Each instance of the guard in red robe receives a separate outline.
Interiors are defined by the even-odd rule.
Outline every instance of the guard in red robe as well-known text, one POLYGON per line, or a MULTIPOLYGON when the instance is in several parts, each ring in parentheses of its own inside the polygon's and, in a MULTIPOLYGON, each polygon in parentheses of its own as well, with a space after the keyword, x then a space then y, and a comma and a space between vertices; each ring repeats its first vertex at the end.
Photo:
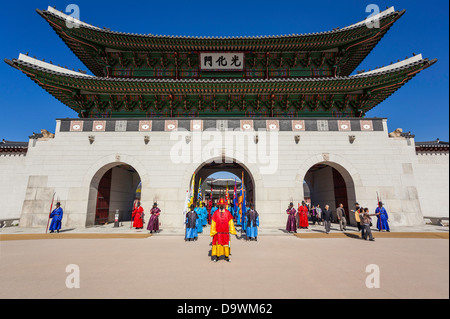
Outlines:
POLYGON ((136 206, 132 213, 133 225, 136 229, 142 229, 144 221, 143 222, 144 216, 144 209, 140 206, 140 202, 139 201, 136 205, 136 206))
POLYGON ((305 202, 303 200, 302 202, 302 206, 299 206, 298 208, 299 220, 299 227, 300 229, 309 227, 308 216, 308 207, 307 207, 305 202))
POLYGON ((210 236, 213 237, 212 242, 212 250, 211 255, 214 262, 217 262, 220 256, 224 255, 226 261, 230 261, 229 255, 230 253, 230 234, 237 235, 234 225, 233 218, 231 214, 225 207, 227 204, 223 198, 219 200, 219 208, 214 214, 212 218, 211 225, 210 236))

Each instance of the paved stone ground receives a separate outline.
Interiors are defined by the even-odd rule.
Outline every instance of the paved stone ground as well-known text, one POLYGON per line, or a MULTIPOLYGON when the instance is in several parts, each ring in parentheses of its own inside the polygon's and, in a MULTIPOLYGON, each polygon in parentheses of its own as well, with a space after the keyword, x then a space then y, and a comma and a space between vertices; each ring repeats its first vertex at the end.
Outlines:
POLYGON ((206 229, 197 242, 184 242, 182 230, 163 230, 158 234, 150 236, 144 231, 130 230, 127 224, 118 230, 107 226, 76 230, 68 230, 59 234, 48 234, 44 240, 30 237, 42 234, 42 230, 14 229, 4 228, 0 237, 0 298, 47 299, 111 298, 116 299, 142 298, 149 299, 260 299, 381 298, 393 299, 402 298, 449 298, 449 252, 448 227, 411 228, 385 233, 374 232, 375 242, 361 240, 349 230, 346 235, 340 232, 334 224, 331 238, 322 233, 322 226, 300 231, 297 236, 274 229, 262 230, 257 242, 248 242, 238 237, 232 237, 231 262, 220 261, 214 264, 210 259, 211 241, 206 229), (80 272, 80 289, 70 289, 66 288, 66 267, 71 264, 78 265, 80 272), (372 264, 377 265, 380 275, 380 288, 366 288, 366 278, 373 273, 366 273, 366 267, 372 264), (414 234, 413 238, 393 238, 399 234, 414 234), (22 236, 21 240, 8 240, 9 235, 22 236), (433 238, 424 234, 441 234, 433 238), (307 234, 313 234, 315 238, 308 238, 307 234))

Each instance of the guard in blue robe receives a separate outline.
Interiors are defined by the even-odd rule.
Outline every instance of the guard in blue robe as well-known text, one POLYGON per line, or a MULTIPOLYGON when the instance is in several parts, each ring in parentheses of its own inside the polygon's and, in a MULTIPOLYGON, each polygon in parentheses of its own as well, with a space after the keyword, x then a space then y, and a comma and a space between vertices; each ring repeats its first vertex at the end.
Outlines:
POLYGON ((201 215, 202 217, 202 212, 201 207, 197 206, 194 210, 198 217, 196 221, 196 226, 198 234, 203 232, 203 225, 201 215))
POLYGON ((211 210, 210 215, 211 221, 212 219, 214 214, 218 209, 217 203, 211 210))
POLYGON ((186 230, 185 241, 194 241, 198 239, 197 223, 198 217, 197 213, 194 210, 194 206, 192 203, 191 208, 191 209, 186 215, 186 221, 185 219, 186 230))
POLYGON ((201 210, 202 216, 201 215, 202 222, 202 226, 206 226, 208 224, 207 220, 207 216, 208 212, 206 207, 202 202, 201 206, 201 210))
POLYGON ((237 222, 236 224, 237 226, 241 226, 242 225, 242 221, 241 210, 239 206, 238 205, 236 212, 236 216, 237 222))
POLYGON ((246 234, 247 240, 253 240, 257 241, 259 222, 259 215, 255 209, 254 211, 254 207, 253 204, 250 204, 245 215, 246 215, 246 234))
POLYGON ((385 230, 390 233, 390 229, 388 221, 388 215, 386 210, 383 206, 383 202, 379 202, 379 206, 376 208, 375 213, 378 219, 377 222, 377 227, 379 231, 385 230))
POLYGON ((50 232, 50 233, 54 233, 56 230, 59 234, 61 227, 63 215, 63 210, 60 206, 60 205, 59 201, 56 205, 56 209, 52 211, 51 215, 50 213, 50 218, 52 218, 52 220, 49 228, 50 232))

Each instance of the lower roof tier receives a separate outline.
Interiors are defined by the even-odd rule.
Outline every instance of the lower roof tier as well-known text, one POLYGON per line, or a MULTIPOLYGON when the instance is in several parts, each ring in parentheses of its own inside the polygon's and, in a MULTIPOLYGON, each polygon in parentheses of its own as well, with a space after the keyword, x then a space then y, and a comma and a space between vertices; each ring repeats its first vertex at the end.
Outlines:
POLYGON ((380 103, 402 86, 419 72, 435 63, 436 59, 432 60, 424 59, 419 55, 401 62, 376 70, 346 77, 255 80, 238 80, 234 79, 214 80, 176 80, 109 78, 97 77, 71 71, 21 55, 19 59, 5 60, 6 63, 20 70, 57 99, 78 113, 81 118, 98 117, 209 117, 238 116, 273 117, 291 116, 314 117, 322 116, 361 117, 368 111, 380 103))

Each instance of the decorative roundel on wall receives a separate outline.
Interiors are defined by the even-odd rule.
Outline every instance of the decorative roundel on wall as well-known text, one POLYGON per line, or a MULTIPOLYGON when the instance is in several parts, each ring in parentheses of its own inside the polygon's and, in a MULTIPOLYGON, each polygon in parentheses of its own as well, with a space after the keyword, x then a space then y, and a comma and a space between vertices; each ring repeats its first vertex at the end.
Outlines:
POLYGON ((139 131, 143 132, 147 132, 152 130, 152 122, 150 121, 140 121, 139 124, 139 131))
POLYGON ((83 121, 71 121, 70 126, 70 131, 73 132, 79 132, 83 131, 83 121))
POLYGON ((93 126, 93 131, 97 131, 97 132, 101 131, 105 131, 106 126, 106 122, 104 121, 94 121, 93 126))
POLYGON ((251 120, 241 120, 241 130, 247 131, 248 130, 253 130, 253 121, 251 120))
POLYGON ((292 130, 295 131, 304 131, 305 129, 305 124, 304 120, 293 120, 292 123, 292 130))
POLYGON ((178 122, 176 121, 178 120, 166 120, 165 123, 165 131, 171 131, 177 129, 178 122))
POLYGON ((373 131, 373 122, 370 120, 363 120, 360 122, 361 126, 361 130, 364 131, 373 131))
POLYGON ((191 131, 202 131, 203 129, 203 121, 201 120, 192 120, 191 123, 191 131))
POLYGON ((344 120, 339 120, 338 123, 338 127, 339 131, 351 131, 351 126, 350 121, 344 120))
POLYGON ((267 130, 271 131, 275 131, 279 130, 279 121, 277 120, 267 120, 266 122, 266 126, 267 130))

